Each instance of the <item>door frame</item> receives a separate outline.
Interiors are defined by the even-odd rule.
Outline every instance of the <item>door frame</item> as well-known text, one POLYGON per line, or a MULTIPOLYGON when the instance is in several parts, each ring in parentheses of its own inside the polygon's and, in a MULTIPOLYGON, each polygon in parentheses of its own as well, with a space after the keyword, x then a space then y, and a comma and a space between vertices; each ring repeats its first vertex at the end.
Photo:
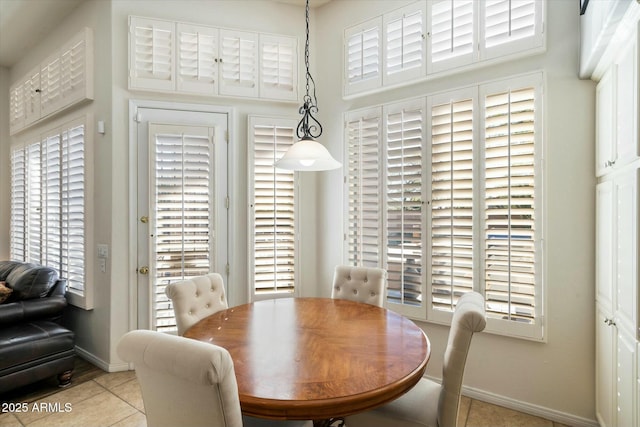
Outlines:
MULTIPOLYGON (((235 140, 235 111, 233 107, 148 100, 130 99, 128 104, 129 108, 129 139, 128 143, 129 155, 129 224, 128 228, 129 238, 129 266, 128 277, 129 287, 128 291, 129 301, 129 330, 138 329, 138 291, 137 254, 138 250, 137 207, 138 182, 137 177, 138 156, 137 139, 137 115, 139 109, 146 108, 227 114, 227 186, 229 195, 235 194, 235 185, 231 171, 236 155, 235 150, 236 144, 231 143, 235 140)), ((234 203, 229 203, 228 214, 228 259, 230 274, 234 269, 232 256, 235 250, 233 237, 236 224, 236 215, 234 203)))

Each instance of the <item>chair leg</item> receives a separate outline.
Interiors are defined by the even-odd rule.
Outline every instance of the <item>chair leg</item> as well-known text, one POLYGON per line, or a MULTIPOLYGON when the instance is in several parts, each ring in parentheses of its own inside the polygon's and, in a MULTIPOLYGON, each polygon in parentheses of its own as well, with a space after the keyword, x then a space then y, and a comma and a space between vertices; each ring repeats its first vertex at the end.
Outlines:
POLYGON ((68 386, 71 384, 71 380, 73 372, 73 370, 68 370, 66 371, 61 373, 57 375, 58 381, 58 387, 63 388, 68 386))
POLYGON ((340 417, 335 418, 318 420, 313 420, 313 426, 316 427, 345 427, 345 425, 344 418, 340 417))

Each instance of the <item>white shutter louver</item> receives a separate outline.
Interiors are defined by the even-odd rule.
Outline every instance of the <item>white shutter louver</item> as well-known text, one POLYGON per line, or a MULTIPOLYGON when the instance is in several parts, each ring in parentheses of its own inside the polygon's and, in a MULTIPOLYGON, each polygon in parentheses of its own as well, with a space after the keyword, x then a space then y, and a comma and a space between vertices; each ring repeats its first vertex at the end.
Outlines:
POLYGON ((352 117, 347 122, 347 165, 346 188, 348 200, 348 211, 345 228, 347 232, 346 241, 346 249, 349 265, 369 267, 382 267, 381 239, 382 219, 380 186, 381 178, 380 174, 381 154, 381 112, 379 108, 369 112, 352 117))
POLYGON ((444 69, 471 63, 474 59, 475 44, 474 39, 475 28, 474 21, 474 7, 473 0, 441 0, 431 3, 430 26, 430 50, 429 61, 431 65, 429 72, 435 72, 444 69))
POLYGON ((26 188, 26 175, 27 171, 26 156, 26 149, 22 147, 12 149, 11 156, 11 201, 10 234, 10 256, 11 260, 21 261, 26 258, 26 243, 25 239, 26 229, 26 199, 27 195, 26 188))
POLYGON ((25 126, 25 114, 26 116, 25 107, 25 90, 26 82, 21 82, 14 85, 10 88, 9 100, 10 104, 9 116, 11 133, 12 135, 25 126))
POLYGON ((62 98, 61 87, 61 59, 59 55, 56 55, 45 62, 41 69, 40 75, 41 81, 40 89, 41 109, 41 115, 47 115, 55 111, 59 106, 62 98))
POLYGON ((226 30, 220 30, 221 48, 221 55, 222 61, 220 81, 220 94, 228 95, 252 97, 257 97, 259 93, 259 87, 257 83, 258 71, 258 34, 254 33, 226 30))
POLYGON ((130 17, 130 59, 129 68, 130 72, 129 89, 175 90, 175 23, 166 21, 135 17, 130 17))
POLYGON ((345 85, 345 94, 356 93, 364 90, 376 88, 381 86, 382 78, 381 68, 382 64, 381 52, 382 44, 381 36, 382 20, 378 18, 354 27, 349 28, 345 30, 345 53, 344 57, 345 75, 346 80, 345 85))
POLYGON ((431 193, 431 280, 432 308, 452 311, 461 295, 473 289, 473 138, 473 99, 463 99, 433 106, 431 110, 431 193))
POLYGON ((276 120, 251 118, 250 130, 253 144, 250 156, 252 176, 252 230, 253 262, 252 269, 255 294, 281 292, 290 293, 295 291, 295 259, 296 239, 295 216, 296 192, 295 173, 292 171, 274 168, 274 162, 281 157, 294 142, 295 124, 282 122, 275 124, 276 120))
POLYGON ((62 244, 61 259, 62 265, 61 269, 67 279, 69 289, 78 294, 86 297, 85 281, 86 277, 85 272, 86 247, 85 240, 86 220, 85 222, 86 182, 87 177, 85 170, 86 163, 85 132, 85 126, 81 124, 71 126, 62 133, 62 244))
POLYGON ((154 323, 159 331, 175 330, 175 322, 174 313, 169 300, 165 293, 165 287, 169 283, 209 273, 214 258, 212 226, 215 222, 211 217, 214 207, 214 184, 213 180, 214 148, 212 141, 213 128, 203 127, 196 131, 197 127, 191 125, 188 129, 177 126, 161 125, 151 125, 149 131, 151 140, 150 149, 152 181, 155 187, 152 192, 151 208, 153 212, 153 219, 152 229, 155 240, 151 274, 155 282, 153 300, 154 323))
POLYGON ((93 42, 92 31, 88 28, 86 28, 73 38, 62 48, 61 55, 61 99, 56 109, 60 109, 86 99, 93 99, 93 42))
POLYGON ((260 97, 265 98, 291 100, 297 100, 297 89, 298 85, 297 68, 297 40, 292 37, 284 37, 260 35, 260 97))
POLYGON ((61 211, 62 192, 61 173, 62 162, 61 155, 61 146, 60 135, 53 135, 43 139, 41 149, 42 197, 41 207, 42 213, 42 256, 41 263, 55 269, 61 273, 61 262, 60 251, 62 242, 61 237, 62 222, 61 211))
POLYGON ((536 322, 536 256, 535 163, 535 88, 525 88, 487 95, 485 99, 485 119, 484 156, 485 160, 484 221, 484 275, 486 290, 487 315, 494 317, 526 323, 536 322))
POLYGON ((214 28, 178 23, 177 28, 178 39, 177 82, 177 90, 201 94, 216 95, 218 83, 218 30, 214 28))
POLYGON ((24 126, 28 125, 34 122, 40 118, 41 114, 40 77, 40 69, 38 68, 30 73, 23 85, 24 89, 23 95, 24 107, 24 126))
POLYGON ((27 182, 26 217, 27 221, 26 234, 26 247, 25 261, 36 263, 41 263, 41 249, 42 237, 41 233, 42 227, 42 213, 41 202, 42 198, 41 173, 40 141, 27 146, 27 182))
POLYGON ((387 148, 386 193, 387 197, 386 210, 387 215, 386 222, 387 244, 388 302, 406 305, 423 306, 423 286, 422 207, 422 147, 423 143, 424 107, 410 106, 401 106, 386 113, 387 148))
POLYGON ((418 3, 385 16, 385 54, 383 84, 391 84, 400 82, 409 78, 422 77, 425 73, 425 44, 423 38, 425 22, 423 4, 418 3))

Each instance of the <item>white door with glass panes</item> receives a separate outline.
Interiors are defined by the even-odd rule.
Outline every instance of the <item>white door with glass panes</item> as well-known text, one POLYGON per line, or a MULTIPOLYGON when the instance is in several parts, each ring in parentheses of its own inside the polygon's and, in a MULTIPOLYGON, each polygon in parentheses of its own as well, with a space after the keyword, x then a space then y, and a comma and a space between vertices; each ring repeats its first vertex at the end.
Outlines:
POLYGON ((226 112, 175 110, 152 108, 137 108, 138 197, 137 216, 138 328, 165 331, 176 331, 172 303, 165 294, 165 288, 169 283, 213 272, 220 273, 227 284, 227 205, 227 145, 226 138, 229 118, 226 112))

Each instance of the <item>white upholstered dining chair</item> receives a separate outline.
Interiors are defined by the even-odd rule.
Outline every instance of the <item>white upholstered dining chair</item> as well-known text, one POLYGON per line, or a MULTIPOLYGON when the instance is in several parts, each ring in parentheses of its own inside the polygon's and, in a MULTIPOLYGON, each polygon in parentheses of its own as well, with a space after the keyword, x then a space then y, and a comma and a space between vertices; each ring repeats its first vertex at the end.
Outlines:
POLYGON ((338 265, 335 269, 331 297, 335 299, 344 299, 371 304, 376 306, 383 307, 385 294, 386 280, 387 275, 385 269, 377 268, 357 267, 342 265, 338 265))
POLYGON ((484 305, 484 299, 479 293, 470 292, 465 294, 459 299, 454 312, 444 357, 442 385, 422 377, 417 385, 404 395, 393 401, 383 406, 370 411, 346 417, 346 427, 384 427, 388 426, 399 427, 456 427, 465 364, 473 333, 483 331, 487 323, 484 305))
POLYGON ((117 347, 118 355, 126 362, 133 363, 141 390, 148 427, 197 427, 202 426, 231 427, 312 427, 311 421, 274 421, 242 416, 233 362, 227 350, 213 344, 154 331, 136 330, 123 335, 117 347))
POLYGON ((179 335, 183 335, 186 330, 200 320, 210 315, 228 307, 223 280, 221 275, 217 273, 209 273, 209 274, 171 283, 165 287, 165 294, 171 299, 174 311, 179 335))

